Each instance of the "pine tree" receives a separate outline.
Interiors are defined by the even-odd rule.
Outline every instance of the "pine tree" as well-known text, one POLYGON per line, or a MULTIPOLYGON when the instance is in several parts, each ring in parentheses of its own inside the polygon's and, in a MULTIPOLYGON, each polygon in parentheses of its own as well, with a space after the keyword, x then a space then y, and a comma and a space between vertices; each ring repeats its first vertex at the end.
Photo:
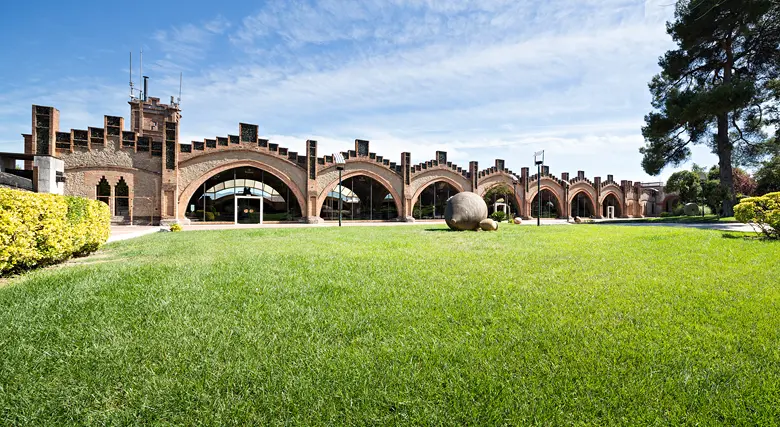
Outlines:
POLYGON ((645 117, 646 124, 642 130, 647 144, 639 150, 643 155, 642 166, 647 173, 657 176, 666 165, 677 166, 689 158, 691 144, 708 144, 719 157, 720 184, 724 193, 730 196, 722 203, 725 216, 732 216, 734 202, 733 157, 747 153, 767 137, 763 131, 769 120, 763 113, 772 101, 772 80, 780 77, 780 0, 679 0, 676 6, 675 19, 667 24, 667 32, 677 44, 677 49, 669 51, 658 61, 663 71, 653 78, 649 86, 653 98, 652 105, 655 110, 645 117))

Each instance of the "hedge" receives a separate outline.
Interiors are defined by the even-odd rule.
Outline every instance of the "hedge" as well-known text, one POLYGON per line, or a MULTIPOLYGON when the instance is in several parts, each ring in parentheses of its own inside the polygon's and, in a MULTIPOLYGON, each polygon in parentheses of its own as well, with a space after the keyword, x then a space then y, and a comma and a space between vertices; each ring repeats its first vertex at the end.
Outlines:
POLYGON ((780 239, 780 192, 775 192, 756 197, 750 197, 742 199, 739 204, 735 206, 734 211, 736 220, 744 223, 748 223, 756 227, 768 238, 780 239))
POLYGON ((77 197, 43 194, 0 188, 0 275, 11 272, 51 264, 65 260, 75 255, 84 255, 96 250, 108 239, 110 232, 110 211, 106 204, 98 201, 77 197))

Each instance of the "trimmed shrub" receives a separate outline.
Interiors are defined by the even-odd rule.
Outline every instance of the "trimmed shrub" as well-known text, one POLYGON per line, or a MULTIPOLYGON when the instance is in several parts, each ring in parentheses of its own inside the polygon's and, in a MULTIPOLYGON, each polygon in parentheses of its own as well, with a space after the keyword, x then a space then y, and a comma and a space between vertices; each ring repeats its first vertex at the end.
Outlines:
POLYGON ((734 207, 735 219, 740 222, 747 223, 759 229, 767 238, 780 239, 780 192, 774 192, 758 197, 750 197, 742 199, 739 204, 734 207))
POLYGON ((505 220, 507 216, 505 212, 501 211, 496 211, 491 214, 491 219, 495 220, 497 222, 501 222, 505 220))
POLYGON ((108 238, 110 231, 110 213, 107 205, 101 202, 75 197, 68 197, 50 194, 41 194, 0 188, 0 274, 60 262, 74 255, 83 255, 97 250, 108 238))

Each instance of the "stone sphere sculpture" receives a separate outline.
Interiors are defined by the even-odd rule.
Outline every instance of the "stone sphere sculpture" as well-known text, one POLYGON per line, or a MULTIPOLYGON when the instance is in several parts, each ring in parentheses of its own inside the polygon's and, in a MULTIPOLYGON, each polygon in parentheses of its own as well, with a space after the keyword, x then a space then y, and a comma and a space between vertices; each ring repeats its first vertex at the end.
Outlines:
POLYGON ((687 216, 692 216, 699 215, 700 211, 698 205, 695 203, 686 203, 684 207, 684 214, 687 216))
POLYGON ((472 192, 462 192, 453 196, 448 199, 445 211, 445 220, 450 229, 458 231, 471 230, 478 230, 480 227, 480 222, 488 217, 488 209, 484 200, 479 196, 472 192))

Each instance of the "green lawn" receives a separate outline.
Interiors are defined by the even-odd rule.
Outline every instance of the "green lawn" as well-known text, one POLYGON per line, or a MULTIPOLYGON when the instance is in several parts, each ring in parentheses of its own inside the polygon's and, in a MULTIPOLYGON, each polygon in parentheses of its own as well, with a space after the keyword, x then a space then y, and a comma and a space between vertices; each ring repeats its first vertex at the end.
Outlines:
POLYGON ((0 285, 0 425, 124 424, 251 425, 421 424, 768 425, 780 422, 780 243, 741 238, 725 238, 723 232, 660 227, 504 226, 496 233, 451 233, 438 226, 276 229, 163 233, 109 245, 93 256, 63 266, 32 272, 0 285))

